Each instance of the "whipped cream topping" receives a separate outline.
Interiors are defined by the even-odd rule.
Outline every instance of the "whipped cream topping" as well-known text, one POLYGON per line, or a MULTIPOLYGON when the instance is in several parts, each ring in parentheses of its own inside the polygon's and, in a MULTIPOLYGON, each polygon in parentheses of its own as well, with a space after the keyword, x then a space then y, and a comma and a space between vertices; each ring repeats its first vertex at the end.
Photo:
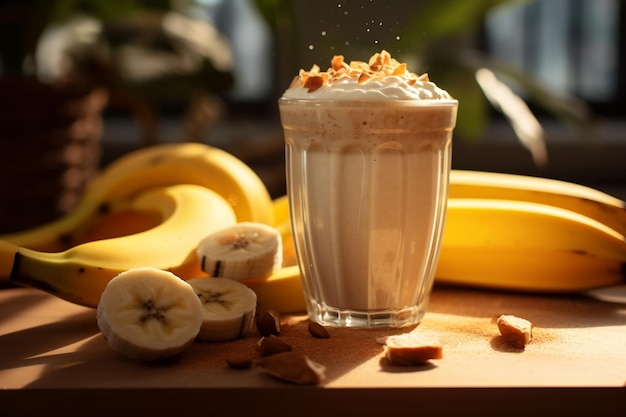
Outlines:
POLYGON ((405 63, 400 63, 384 50, 382 52, 374 54, 367 63, 362 61, 353 61, 346 63, 342 55, 335 55, 331 61, 331 67, 326 71, 321 71, 318 65, 314 65, 309 71, 301 70, 281 98, 288 99, 317 99, 340 100, 452 100, 450 94, 429 80, 428 74, 417 75, 409 71, 405 63))

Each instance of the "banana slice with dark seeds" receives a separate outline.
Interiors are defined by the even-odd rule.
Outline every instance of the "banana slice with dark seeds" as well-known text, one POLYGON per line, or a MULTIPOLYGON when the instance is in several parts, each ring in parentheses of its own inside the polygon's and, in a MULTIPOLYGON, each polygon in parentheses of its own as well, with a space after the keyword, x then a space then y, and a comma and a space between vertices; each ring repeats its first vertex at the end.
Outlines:
POLYGON ((226 278, 196 278, 187 281, 194 290, 202 305, 202 325, 196 339, 204 341, 227 341, 243 337, 247 335, 254 321, 257 303, 257 297, 255 292, 240 282, 226 278))
POLYGON ((170 358, 180 354, 195 340, 202 324, 202 306, 192 287, 173 273, 149 267, 129 269, 118 275, 109 282, 102 294, 97 309, 97 324, 112 349, 129 358, 151 361, 170 358))
POLYGON ((198 245, 197 253, 201 268, 211 276, 229 278, 235 280, 242 280, 267 277, 282 266, 282 238, 277 229, 262 223, 248 222, 241 222, 214 232, 205 237, 198 245))

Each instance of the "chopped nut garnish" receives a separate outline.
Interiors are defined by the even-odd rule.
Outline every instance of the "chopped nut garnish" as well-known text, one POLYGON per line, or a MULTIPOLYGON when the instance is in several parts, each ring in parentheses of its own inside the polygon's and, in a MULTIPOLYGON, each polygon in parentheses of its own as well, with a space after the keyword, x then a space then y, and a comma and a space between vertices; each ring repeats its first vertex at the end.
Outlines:
POLYGON ((333 70, 338 71, 342 70, 349 69, 349 66, 344 62, 344 58, 343 55, 335 55, 331 61, 331 66, 333 70))
POLYGON ((320 75, 309 75, 306 79, 303 84, 304 87, 308 89, 309 92, 312 92, 320 88, 324 83, 324 79, 325 78, 320 75))
POLYGON ((319 65, 313 65, 309 71, 300 70, 299 74, 291 83, 290 88, 298 86, 302 86, 310 92, 317 90, 323 86, 342 79, 348 77, 355 79, 361 84, 373 79, 381 79, 388 76, 393 76, 406 77, 408 84, 413 85, 418 81, 429 82, 428 74, 417 75, 408 71, 406 63, 401 63, 392 57, 387 51, 384 50, 379 53, 374 54, 367 63, 362 61, 351 61, 348 65, 344 60, 344 55, 335 55, 331 61, 331 66, 327 71, 321 72, 319 65))

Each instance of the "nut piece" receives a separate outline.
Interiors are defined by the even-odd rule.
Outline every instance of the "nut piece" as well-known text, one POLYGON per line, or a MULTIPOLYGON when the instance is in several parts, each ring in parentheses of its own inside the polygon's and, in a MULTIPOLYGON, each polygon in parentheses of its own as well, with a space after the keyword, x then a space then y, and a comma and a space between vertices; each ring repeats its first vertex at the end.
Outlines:
POLYGON ((253 363, 253 359, 248 355, 241 353, 233 353, 226 358, 226 362, 229 367, 235 369, 247 369, 251 367, 253 363))
POLYGON ((258 360, 256 363, 262 370, 273 377, 283 381, 302 385, 306 384, 310 385, 315 384, 319 384, 325 377, 325 367, 322 365, 310 359, 302 353, 294 352, 283 352, 258 360))
POLYGON ((288 343, 273 334, 268 336, 264 336, 257 342, 256 349, 262 357, 265 357, 273 355, 284 352, 292 351, 293 347, 288 343))
POLYGON ((322 325, 316 322, 311 321, 308 325, 308 330, 311 335, 312 336, 316 338, 328 338, 331 336, 330 335, 327 329, 322 325))
POLYGON ((497 320, 497 326, 505 341, 512 346, 518 348, 522 349, 532 340, 532 323, 525 319, 512 315, 501 315, 497 320))
POLYGON ((413 333, 388 336, 385 341, 384 353, 389 364, 396 366, 408 366, 421 365, 432 359, 441 359, 443 356, 443 348, 441 344, 438 340, 432 339, 413 333))
POLYGON ((259 315, 256 321, 256 326, 259 332, 262 336, 277 335, 280 333, 281 328, 280 317, 278 312, 270 310, 259 315))

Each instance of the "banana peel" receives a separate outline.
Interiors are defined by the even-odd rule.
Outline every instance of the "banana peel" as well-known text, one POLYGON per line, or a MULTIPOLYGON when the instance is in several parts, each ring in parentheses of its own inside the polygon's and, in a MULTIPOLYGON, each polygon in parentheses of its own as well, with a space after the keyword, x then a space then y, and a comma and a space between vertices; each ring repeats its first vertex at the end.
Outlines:
POLYGON ((260 312, 272 310, 282 313, 294 313, 306 311, 306 307, 300 275, 300 270, 298 265, 291 265, 280 269, 268 277, 241 281, 257 294, 257 310, 260 312))

